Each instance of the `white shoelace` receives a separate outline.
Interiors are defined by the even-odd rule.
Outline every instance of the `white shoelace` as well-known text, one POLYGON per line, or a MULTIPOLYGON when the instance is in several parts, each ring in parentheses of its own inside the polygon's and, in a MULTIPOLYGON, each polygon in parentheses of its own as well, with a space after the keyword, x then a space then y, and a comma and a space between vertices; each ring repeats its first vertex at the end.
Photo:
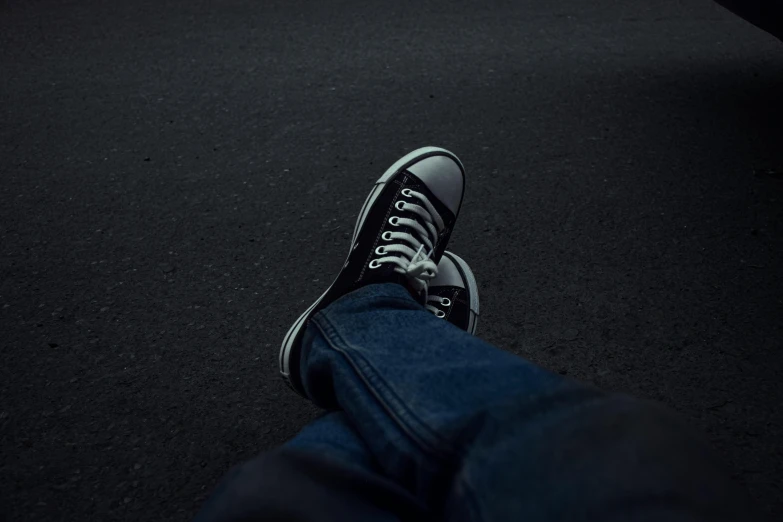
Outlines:
POLYGON ((376 248, 375 254, 381 257, 372 260, 369 265, 371 269, 378 268, 385 263, 392 263, 396 265, 395 272, 405 275, 409 282, 415 290, 427 292, 429 281, 436 277, 438 272, 436 263, 430 259, 439 233, 445 226, 444 221, 425 195, 410 189, 402 189, 402 195, 408 198, 415 198, 424 206, 399 200, 395 205, 396 210, 404 212, 412 212, 421 218, 425 226, 414 219, 396 216, 391 216, 387 223, 394 227, 410 227, 415 233, 385 231, 382 235, 382 239, 390 243, 376 248))

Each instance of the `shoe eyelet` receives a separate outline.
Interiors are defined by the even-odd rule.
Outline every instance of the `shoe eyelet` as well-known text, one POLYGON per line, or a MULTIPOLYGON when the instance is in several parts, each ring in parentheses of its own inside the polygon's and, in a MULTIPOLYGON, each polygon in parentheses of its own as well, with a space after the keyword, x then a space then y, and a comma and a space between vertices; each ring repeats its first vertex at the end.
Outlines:
POLYGON ((435 316, 442 319, 445 318, 446 313, 442 311, 442 310, 438 310, 435 315, 437 315, 435 316))
POLYGON ((451 300, 447 298, 441 298, 441 302, 440 300, 441 305, 446 306, 448 306, 447 307, 451 305, 451 300))
POLYGON ((389 218, 388 222, 393 226, 399 226, 399 220, 400 218, 396 216, 393 216, 389 218))
POLYGON ((405 209, 405 202, 400 200, 395 203, 395 207, 397 210, 404 211, 405 209))
POLYGON ((406 197, 411 197, 412 193, 410 189, 406 188, 401 191, 401 194, 406 197))
POLYGON ((368 265, 370 269, 376 269, 381 267, 381 263, 378 262, 378 260, 374 259, 370 261, 369 265, 368 265))
POLYGON ((386 255, 386 251, 385 248, 386 247, 380 246, 376 248, 375 253, 378 255, 382 255, 380 256, 386 255))
POLYGON ((382 234, 382 239, 386 241, 391 241, 392 239, 391 234, 392 236, 392 232, 388 231, 382 234))

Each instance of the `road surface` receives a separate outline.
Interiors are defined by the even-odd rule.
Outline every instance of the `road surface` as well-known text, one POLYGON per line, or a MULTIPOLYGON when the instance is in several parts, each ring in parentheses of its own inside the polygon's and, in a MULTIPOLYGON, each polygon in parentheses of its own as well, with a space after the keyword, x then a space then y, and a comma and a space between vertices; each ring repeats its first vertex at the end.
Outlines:
POLYGON ((473 265, 482 289, 481 337, 555 371, 608 388, 665 402, 700 427, 765 512, 783 513, 783 379, 783 212, 783 50, 779 41, 708 0, 624 1, 362 1, 136 0, 127 2, 6 0, 0 4, 0 330, 3 334, 0 385, 1 500, 8 520, 188 520, 229 466, 288 439, 319 412, 288 390, 277 375, 277 348, 290 323, 325 287, 342 264, 355 217, 370 185, 396 158, 422 145, 437 145, 456 151, 468 169, 467 197, 450 247, 473 265))

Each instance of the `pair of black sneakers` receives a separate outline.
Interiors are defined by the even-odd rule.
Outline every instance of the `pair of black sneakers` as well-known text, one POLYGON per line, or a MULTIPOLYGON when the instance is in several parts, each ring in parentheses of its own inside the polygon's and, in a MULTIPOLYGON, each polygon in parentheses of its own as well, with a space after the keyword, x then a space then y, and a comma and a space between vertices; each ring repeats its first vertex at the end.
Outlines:
POLYGON ((280 351, 280 373, 298 394, 304 395, 299 373, 299 363, 301 344, 307 321, 317 312, 345 294, 368 284, 391 282, 402 284, 433 314, 472 334, 476 331, 479 314, 478 290, 474 275, 465 261, 446 248, 463 200, 465 181, 464 167, 454 153, 436 147, 424 147, 411 152, 393 164, 375 184, 359 213, 345 264, 331 285, 294 323, 286 335, 280 351))

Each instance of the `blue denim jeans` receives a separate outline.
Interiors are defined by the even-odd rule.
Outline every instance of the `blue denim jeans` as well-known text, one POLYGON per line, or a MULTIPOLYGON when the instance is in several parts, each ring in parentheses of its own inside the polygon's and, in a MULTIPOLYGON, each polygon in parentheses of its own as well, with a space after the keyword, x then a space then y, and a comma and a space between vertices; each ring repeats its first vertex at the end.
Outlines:
POLYGON ((748 520, 744 498, 699 437, 672 414, 659 406, 622 395, 607 393, 554 374, 468 334, 426 311, 398 284, 369 285, 339 299, 310 320, 301 355, 302 380, 310 400, 330 412, 308 426, 289 443, 232 470, 196 520, 389 520, 438 519, 466 521, 657 520, 748 520))

